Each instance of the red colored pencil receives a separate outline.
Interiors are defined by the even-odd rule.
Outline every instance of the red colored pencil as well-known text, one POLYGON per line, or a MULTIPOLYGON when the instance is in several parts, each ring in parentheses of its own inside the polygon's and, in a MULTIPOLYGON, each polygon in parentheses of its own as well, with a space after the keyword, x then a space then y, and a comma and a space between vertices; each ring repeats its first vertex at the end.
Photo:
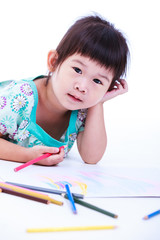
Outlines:
MULTIPOLYGON (((52 155, 51 153, 48 153, 44 154, 41 156, 32 160, 25 163, 15 168, 14 169, 15 173, 16 172, 22 169, 35 163, 39 161, 52 155)), ((63 148, 64 150, 64 146, 60 146, 62 147, 59 147, 59 151, 63 148)))

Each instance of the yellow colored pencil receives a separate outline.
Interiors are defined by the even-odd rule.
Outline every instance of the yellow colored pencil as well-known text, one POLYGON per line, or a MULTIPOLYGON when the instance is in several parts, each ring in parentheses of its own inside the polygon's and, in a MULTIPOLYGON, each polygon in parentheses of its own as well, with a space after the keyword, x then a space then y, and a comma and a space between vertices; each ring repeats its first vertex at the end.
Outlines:
POLYGON ((52 203, 59 205, 63 205, 63 202, 55 200, 56 199, 51 198, 47 195, 45 194, 39 193, 35 191, 20 187, 15 186, 10 184, 5 184, 7 183, 0 182, 0 187, 4 187, 15 191, 16 192, 17 192, 31 196, 36 197, 50 201, 52 203))
POLYGON ((83 226, 67 227, 59 227, 51 228, 53 227, 49 228, 31 228, 27 229, 27 232, 30 233, 47 232, 56 232, 71 231, 78 231, 99 230, 104 230, 115 229, 116 227, 117 226, 109 225, 100 225, 98 226, 83 226))

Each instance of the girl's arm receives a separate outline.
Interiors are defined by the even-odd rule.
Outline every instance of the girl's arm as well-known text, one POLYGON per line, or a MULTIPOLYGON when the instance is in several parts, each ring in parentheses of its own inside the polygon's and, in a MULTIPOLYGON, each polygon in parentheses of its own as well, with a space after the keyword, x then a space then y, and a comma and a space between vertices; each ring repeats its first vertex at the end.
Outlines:
POLYGON ((20 162, 27 162, 27 159, 29 162, 29 157, 26 150, 28 150, 25 148, 10 142, 2 138, 3 136, 0 132, 0 159, 7 160, 15 161, 20 162))
POLYGON ((117 96, 125 93, 128 91, 128 87, 127 82, 123 79, 119 79, 115 84, 112 89, 105 94, 100 103, 88 109, 87 118, 86 117, 85 127, 84 131, 79 133, 77 139, 77 144, 79 152, 83 160, 87 163, 94 164, 98 162, 102 157, 105 151, 107 144, 107 137, 106 133, 104 120, 103 105, 104 102, 109 100, 117 96))
POLYGON ((4 139, 3 140, 3 136, 0 132, 0 159, 11 161, 20 162, 24 163, 36 158, 44 154, 45 153, 54 153, 51 156, 38 162, 37 164, 44 165, 53 165, 57 164, 63 160, 64 155, 64 151, 62 148, 60 152, 59 153, 59 148, 54 147, 40 146, 35 146, 31 148, 26 148, 10 142, 4 139))
POLYGON ((105 151, 107 143, 107 137, 105 127, 104 118, 103 107, 103 103, 100 103, 95 106, 88 109, 87 118, 86 117, 85 127, 84 131, 79 133, 77 139, 77 144, 79 152, 81 156, 85 163, 94 164, 98 162, 102 157, 105 151))

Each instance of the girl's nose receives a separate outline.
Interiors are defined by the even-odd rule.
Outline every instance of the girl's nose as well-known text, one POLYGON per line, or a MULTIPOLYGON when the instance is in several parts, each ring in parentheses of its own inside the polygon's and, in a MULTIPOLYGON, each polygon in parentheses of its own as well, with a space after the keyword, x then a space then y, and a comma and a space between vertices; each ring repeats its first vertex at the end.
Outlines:
POLYGON ((86 84, 76 82, 74 86, 74 88, 84 94, 88 93, 87 92, 87 89, 86 84))

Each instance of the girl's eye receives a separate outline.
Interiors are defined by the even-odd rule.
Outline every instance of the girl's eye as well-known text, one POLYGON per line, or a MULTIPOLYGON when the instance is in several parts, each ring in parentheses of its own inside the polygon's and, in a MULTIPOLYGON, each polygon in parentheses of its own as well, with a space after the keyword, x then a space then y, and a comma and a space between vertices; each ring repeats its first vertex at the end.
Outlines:
POLYGON ((93 79, 93 81, 97 84, 102 84, 102 82, 98 79, 93 79))
POLYGON ((75 71, 76 72, 80 74, 82 74, 82 73, 81 69, 77 68, 78 67, 73 67, 73 68, 75 71))

